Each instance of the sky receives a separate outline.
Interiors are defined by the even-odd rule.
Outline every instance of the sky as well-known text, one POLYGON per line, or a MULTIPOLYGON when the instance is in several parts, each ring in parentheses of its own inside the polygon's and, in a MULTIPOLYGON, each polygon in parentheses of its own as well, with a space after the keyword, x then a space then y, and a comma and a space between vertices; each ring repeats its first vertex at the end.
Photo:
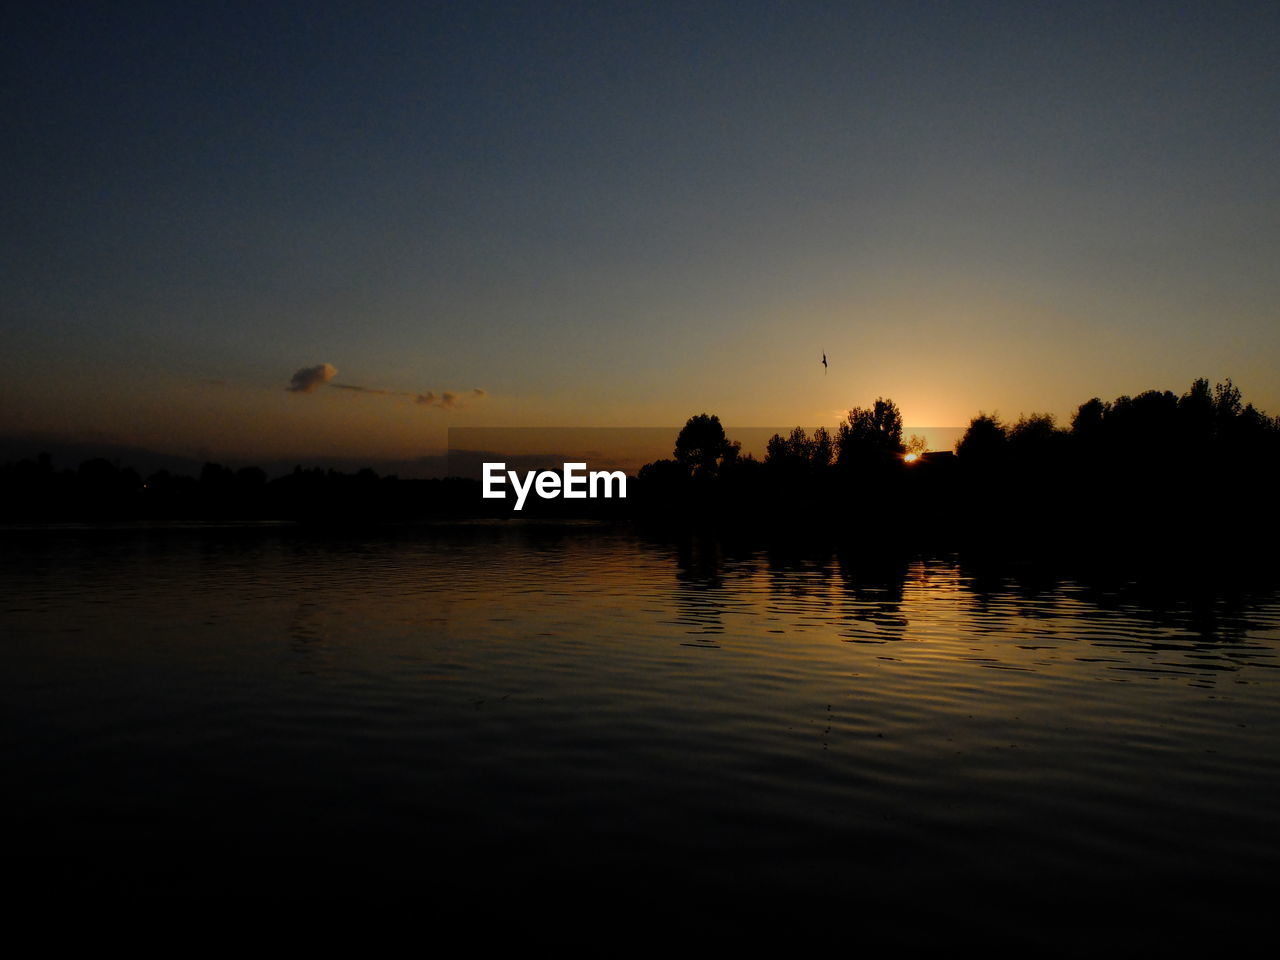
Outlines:
POLYGON ((891 397, 909 425, 961 426, 978 412, 1071 414, 1081 401, 1231 378, 1259 408, 1280 414, 1280 4, 1272 3, 524 3, 9 4, 0 34, 4 135, 0 140, 0 433, 116 442, 232 461, 327 457, 406 461, 444 451, 448 427, 662 427, 706 411, 730 425, 835 425, 849 407, 891 397))

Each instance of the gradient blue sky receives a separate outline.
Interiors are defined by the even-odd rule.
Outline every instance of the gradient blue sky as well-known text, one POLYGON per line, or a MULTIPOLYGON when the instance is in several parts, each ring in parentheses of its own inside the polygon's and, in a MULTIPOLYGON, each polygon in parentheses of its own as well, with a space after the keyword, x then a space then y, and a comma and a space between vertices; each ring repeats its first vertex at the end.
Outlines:
POLYGON ((1264 410, 1280 413, 1280 5, 1269 3, 436 3, 235 3, 18 6, 4 15, 0 335, 0 431, 103 438, 226 459, 321 455, 406 458, 443 449, 447 425, 674 425, 705 409, 728 423, 834 425, 847 407, 891 396, 909 424, 962 425, 977 411, 1070 413, 1081 400, 1231 377, 1264 410), (335 381, 410 394, 484 388, 489 396, 449 411, 400 397, 321 388, 305 395, 284 390, 296 369, 325 362, 338 368, 335 381))

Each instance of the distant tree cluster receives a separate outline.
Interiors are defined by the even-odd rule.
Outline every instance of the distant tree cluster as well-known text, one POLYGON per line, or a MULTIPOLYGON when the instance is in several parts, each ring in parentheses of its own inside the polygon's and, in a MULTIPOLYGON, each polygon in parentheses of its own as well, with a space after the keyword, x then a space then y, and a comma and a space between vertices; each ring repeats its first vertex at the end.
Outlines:
POLYGON ((957 455, 967 463, 1003 464, 1014 461, 1053 461, 1068 457, 1091 460, 1131 461, 1146 456, 1205 462, 1233 456, 1264 458, 1273 454, 1280 439, 1280 418, 1271 418, 1244 401, 1240 391, 1229 379, 1211 388, 1207 379, 1197 379, 1181 397, 1169 391, 1148 391, 1133 397, 1125 395, 1107 403, 1096 397, 1078 406, 1069 429, 1057 427, 1051 415, 1034 413, 1007 427, 995 415, 980 414, 974 418, 957 446, 957 455))
POLYGON ((726 436, 717 417, 702 414, 690 419, 677 442, 674 457, 641 469, 641 495, 652 512, 673 512, 698 521, 723 516, 727 523, 762 523, 776 529, 840 531, 845 534, 877 530, 932 531, 982 538, 997 532, 1027 538, 1138 536, 1150 540, 1194 530, 1203 536, 1226 535, 1248 523, 1274 524, 1278 517, 1273 490, 1280 475, 1280 422, 1249 405, 1229 380, 1212 387, 1201 378, 1182 395, 1154 390, 1105 402, 1096 397, 1080 405, 1068 427, 1060 427, 1049 413, 1030 413, 1007 425, 996 414, 978 413, 952 452, 928 452, 921 437, 903 438, 902 416, 893 401, 880 397, 869 406, 852 408, 833 434, 820 427, 811 434, 801 427, 769 439, 762 463, 741 454, 726 436))
POLYGON ((808 436, 804 428, 797 427, 785 438, 775 433, 767 443, 765 461, 768 469, 779 474, 797 478, 813 479, 819 477, 836 461, 836 446, 828 431, 821 427, 816 429, 812 437, 808 436))
POLYGON ((74 470, 57 470, 46 453, 34 458, 0 466, 0 515, 9 521, 196 520, 296 520, 323 522, 386 521, 480 513, 491 504, 479 497, 479 482, 454 478, 443 480, 402 480, 365 469, 351 475, 332 470, 295 468, 291 473, 269 480, 264 470, 253 466, 233 469, 217 463, 205 463, 198 477, 175 475, 164 469, 143 479, 135 469, 100 458, 86 461, 74 470))
POLYGON ((1167 542, 1194 535, 1202 541, 1249 538, 1251 532, 1275 527, 1278 516, 1273 492, 1280 475, 1280 422, 1246 403, 1230 379, 1211 388, 1207 379, 1197 379, 1183 395, 1153 390, 1107 402, 1095 397, 1080 405, 1067 428, 1057 426, 1049 414, 1030 414, 1007 426, 996 415, 976 415, 957 446, 956 491, 991 524, 994 516, 1016 517, 1025 532, 1060 537, 1066 531, 1090 533, 1101 540, 1125 537, 1150 542, 1167 542))
POLYGON ((689 418, 677 436, 671 459, 659 459, 643 466, 639 471, 632 495, 632 501, 641 500, 641 509, 657 514, 666 509, 664 503, 679 512, 708 508, 715 503, 719 509, 729 509, 727 505, 737 500, 742 490, 750 486, 750 478, 759 466, 754 457, 741 455, 740 443, 729 440, 718 416, 702 413, 689 418))
POLYGON ((905 450, 901 412, 891 400, 879 397, 869 408, 853 407, 832 434, 820 427, 811 434, 798 426, 785 437, 777 433, 768 441, 763 462, 740 452, 740 445, 727 437, 718 417, 704 413, 690 418, 678 436, 672 458, 643 466, 638 475, 639 509, 650 514, 702 519, 721 517, 748 525, 785 523, 798 505, 815 506, 837 503, 837 513, 854 517, 851 498, 838 504, 840 490, 876 499, 881 510, 890 510, 895 506, 905 450))
POLYGON ((802 427, 795 427, 786 438, 777 433, 767 442, 764 466, 776 475, 817 477, 833 467, 849 470, 882 468, 898 461, 907 449, 902 440, 902 417, 895 403, 878 397, 870 408, 853 407, 838 426, 833 438, 824 427, 817 428, 811 438, 802 427))

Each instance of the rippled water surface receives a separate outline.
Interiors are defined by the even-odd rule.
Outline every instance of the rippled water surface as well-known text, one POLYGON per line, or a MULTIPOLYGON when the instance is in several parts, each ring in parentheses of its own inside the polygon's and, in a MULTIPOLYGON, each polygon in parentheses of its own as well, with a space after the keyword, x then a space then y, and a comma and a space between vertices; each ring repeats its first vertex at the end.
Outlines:
POLYGON ((14 851, 49 888, 128 895, 432 895, 483 890, 553 897, 589 895, 829 899, 857 905, 864 919, 909 901, 928 919, 1019 927, 1031 938, 1099 927, 1149 911, 1231 925, 1250 915, 1277 867, 1280 784, 1280 605, 1270 593, 1226 600, 1206 590, 1140 601, 1127 588, 975 572, 952 557, 919 557, 894 565, 837 553, 725 552, 710 542, 668 544, 592 527, 537 528, 481 525, 391 536, 316 537, 281 529, 9 532, 0 551, 5 757, 15 785, 6 799, 14 851))

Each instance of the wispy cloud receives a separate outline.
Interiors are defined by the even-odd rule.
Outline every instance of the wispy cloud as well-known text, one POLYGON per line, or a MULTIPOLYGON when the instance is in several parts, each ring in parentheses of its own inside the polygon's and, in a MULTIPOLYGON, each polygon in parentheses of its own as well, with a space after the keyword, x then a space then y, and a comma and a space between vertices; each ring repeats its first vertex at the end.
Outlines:
POLYGON ((352 391, 362 393, 393 396, 402 395, 398 392, 355 385, 338 383, 328 384, 337 389, 352 391))
POLYGON ((359 393, 411 399, 419 405, 449 410, 465 407, 468 402, 484 399, 488 395, 486 389, 476 388, 461 394, 453 391, 427 391, 419 393, 375 388, 359 385, 334 382, 338 370, 333 365, 324 363, 309 367, 304 367, 294 373, 286 391, 298 393, 311 393, 322 386, 359 393))

